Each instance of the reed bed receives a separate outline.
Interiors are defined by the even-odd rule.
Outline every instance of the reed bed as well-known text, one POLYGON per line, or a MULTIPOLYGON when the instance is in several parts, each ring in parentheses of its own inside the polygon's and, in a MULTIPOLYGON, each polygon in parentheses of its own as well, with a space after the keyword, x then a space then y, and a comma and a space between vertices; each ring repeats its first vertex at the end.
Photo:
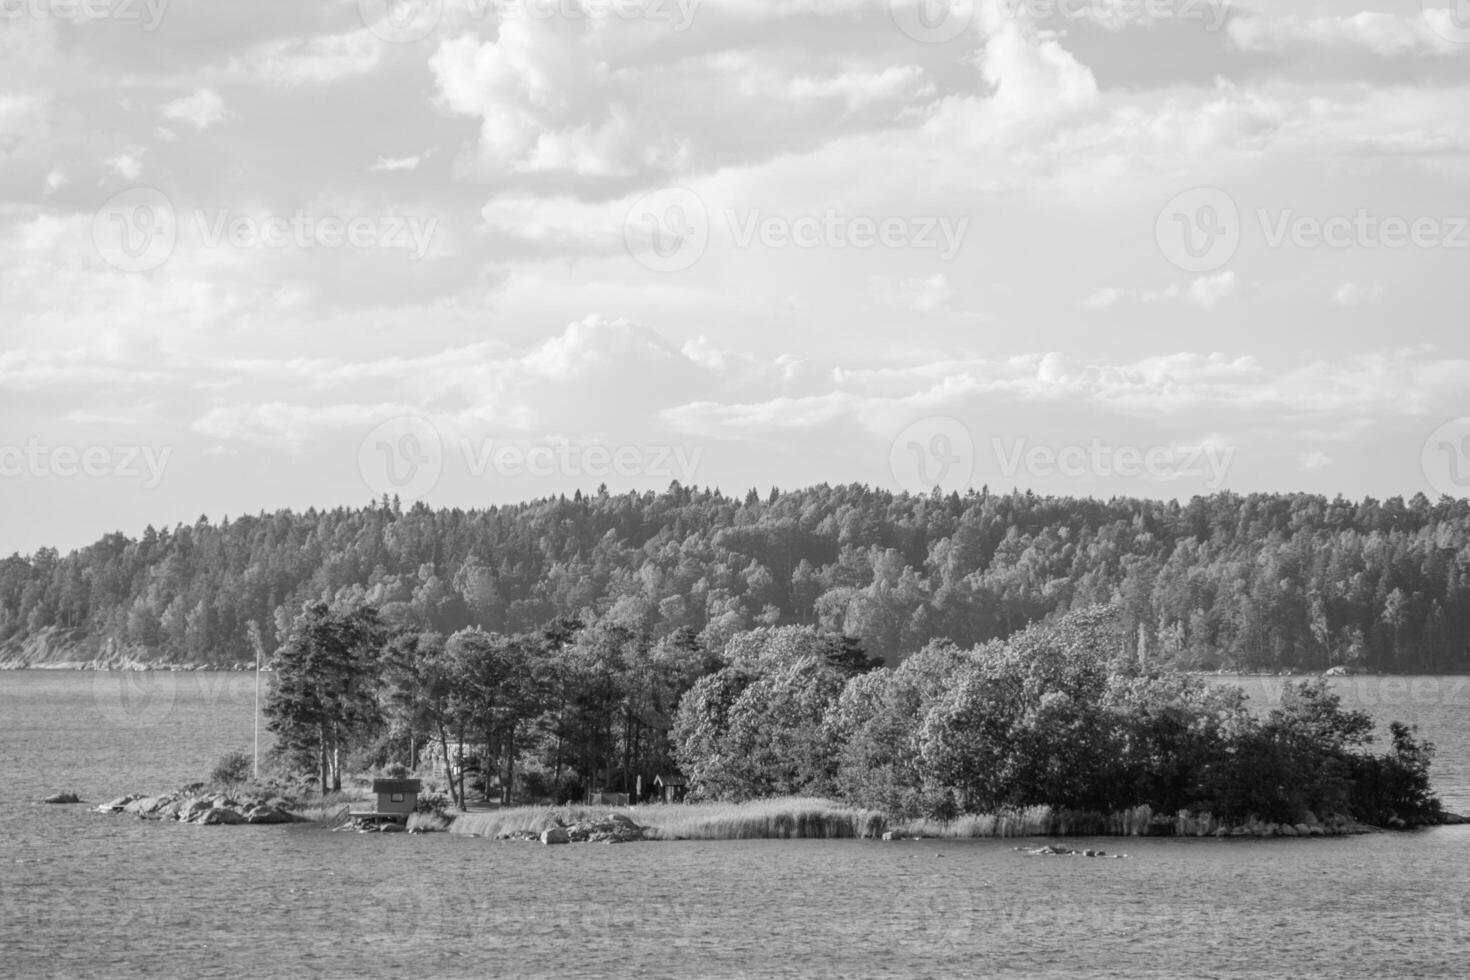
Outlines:
POLYGON ((982 814, 967 814, 951 821, 917 820, 899 825, 893 833, 903 836, 944 838, 998 838, 1052 836, 1141 836, 1149 834, 1154 813, 1146 806, 1108 813, 1084 811, 1056 810, 1048 806, 1041 805, 1022 808, 1009 808, 982 814))
POLYGON ((451 823, 450 819, 441 814, 432 812, 416 812, 408 816, 406 827, 407 831, 432 832, 440 832, 449 830, 451 823))
POLYGON ((845 838, 881 836, 887 825, 882 814, 816 798, 777 798, 743 803, 707 803, 613 807, 601 806, 521 807, 459 815, 449 829, 452 834, 491 837, 527 831, 537 833, 555 826, 608 818, 614 813, 624 815, 645 829, 646 837, 670 840, 719 840, 789 838, 845 838))

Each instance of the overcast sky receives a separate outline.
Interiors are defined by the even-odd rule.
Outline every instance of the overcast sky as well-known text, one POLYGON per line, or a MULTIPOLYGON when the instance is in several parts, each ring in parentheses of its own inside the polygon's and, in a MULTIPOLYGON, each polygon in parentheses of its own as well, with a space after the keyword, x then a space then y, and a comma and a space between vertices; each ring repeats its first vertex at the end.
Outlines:
POLYGON ((584 489, 665 488, 672 479, 729 490, 858 481, 899 489, 1027 486, 1045 493, 1182 497, 1219 489, 1386 495, 1470 493, 1470 362, 1465 306, 1470 269, 1470 16, 1434 0, 1238 3, 1215 0, 767 0, 346 0, 0 0, 0 553, 82 545, 105 533, 285 507, 360 505, 385 492, 460 507, 584 489))

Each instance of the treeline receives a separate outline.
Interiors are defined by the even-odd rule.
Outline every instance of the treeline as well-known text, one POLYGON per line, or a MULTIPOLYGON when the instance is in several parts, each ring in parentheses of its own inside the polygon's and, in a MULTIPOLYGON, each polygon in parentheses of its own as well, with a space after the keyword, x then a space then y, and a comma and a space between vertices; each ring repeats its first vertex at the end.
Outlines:
POLYGON ((684 774, 694 797, 737 800, 784 795, 827 795, 897 816, 939 819, 1034 805, 1106 815, 1146 806, 1158 813, 1196 812, 1237 823, 1252 818, 1285 823, 1350 818, 1374 824, 1438 822, 1441 811, 1427 780, 1432 749, 1395 723, 1389 752, 1371 754, 1373 720, 1347 710, 1320 680, 1288 688, 1281 706, 1261 717, 1250 712, 1240 689, 1217 685, 1127 653, 1118 609, 1086 609, 969 650, 936 641, 892 669, 865 655, 854 639, 806 627, 764 627, 731 636, 717 656, 689 629, 656 641, 615 624, 556 621, 536 631, 506 635, 468 627, 448 637, 387 625, 373 606, 312 603, 296 617, 274 658, 267 712, 282 762, 314 776, 323 790, 340 787, 344 772, 443 762, 457 803, 468 798, 460 758, 477 760, 483 789, 504 803, 576 800, 593 791, 647 793, 656 775, 684 774))
POLYGON ((287 511, 145 532, 139 539, 116 533, 65 557, 51 550, 0 560, 0 655, 65 644, 77 661, 127 656, 164 662, 226 665, 254 660, 250 623, 258 624, 265 649, 278 647, 301 604, 316 600, 372 604, 392 624, 449 635, 469 626, 511 636, 564 616, 613 625, 660 640, 690 633, 717 655, 736 634, 764 626, 803 625, 860 638, 866 650, 893 664, 937 638, 965 647, 1008 636, 1030 623, 1096 604, 1117 605, 1131 650, 1194 669, 1320 669, 1340 665, 1379 671, 1470 671, 1470 503, 1460 498, 1350 501, 1307 495, 1214 495, 1180 503, 1148 500, 1039 497, 1028 493, 909 496, 853 485, 736 496, 674 484, 666 493, 577 495, 480 510, 402 508, 390 500, 359 509, 287 511))
MULTIPOLYGON (((462 806, 468 790, 496 791, 504 804, 517 799, 581 799, 590 791, 636 793, 642 775, 645 794, 653 789, 653 777, 677 772, 670 736, 681 699, 700 679, 719 670, 725 662, 702 647, 696 634, 686 629, 658 639, 605 620, 590 625, 559 619, 533 631, 500 635, 469 626, 449 636, 389 624, 371 605, 313 602, 301 609, 270 661, 271 679, 265 710, 276 739, 276 754, 289 770, 312 774, 322 789, 341 789, 343 774, 399 764, 415 769, 438 764, 456 777, 449 788, 462 806), (467 788, 466 771, 475 772, 467 788)), ((847 675, 879 667, 849 636, 821 636, 806 628, 804 653, 847 675)), ((739 635, 730 647, 740 649, 749 636, 739 635)))
POLYGON ((1322 680, 1287 687, 1281 705, 1260 718, 1249 710, 1242 690, 1139 661, 1123 651, 1116 610, 1084 610, 965 652, 949 643, 933 643, 895 668, 851 673, 822 655, 819 638, 798 630, 760 630, 740 637, 722 669, 699 680, 682 700, 673 735, 676 757, 698 794, 730 800, 790 794, 832 796, 897 815, 938 819, 1036 806, 1088 814, 1116 814, 1144 806, 1160 814, 1195 813, 1238 825, 1252 819, 1290 823, 1349 818, 1376 825, 1437 823, 1442 811, 1427 781, 1432 749, 1401 724, 1390 725, 1392 746, 1380 756, 1370 752, 1374 722, 1366 713, 1346 711, 1322 680))

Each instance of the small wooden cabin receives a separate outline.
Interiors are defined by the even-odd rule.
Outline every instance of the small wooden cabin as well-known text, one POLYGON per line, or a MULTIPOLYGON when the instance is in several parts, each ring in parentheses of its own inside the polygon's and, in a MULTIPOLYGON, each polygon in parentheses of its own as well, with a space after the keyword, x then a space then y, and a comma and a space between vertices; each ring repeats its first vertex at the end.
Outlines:
POLYGON ((373 793, 377 796, 376 812, 381 815, 400 815, 405 818, 415 812, 418 795, 421 789, 421 781, 417 779, 374 779, 373 784, 373 793))
POLYGON ((674 803, 683 802, 688 790, 687 781, 684 777, 674 774, 658 774, 654 780, 654 787, 661 795, 664 803, 674 803))

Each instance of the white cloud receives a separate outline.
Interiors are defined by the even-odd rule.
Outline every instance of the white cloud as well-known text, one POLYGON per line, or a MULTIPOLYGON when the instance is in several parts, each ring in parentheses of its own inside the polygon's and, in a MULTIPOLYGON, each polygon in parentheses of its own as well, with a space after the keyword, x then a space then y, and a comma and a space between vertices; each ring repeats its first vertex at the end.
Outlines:
POLYGON ((1227 270, 1212 276, 1203 276, 1196 279, 1189 285, 1189 298, 1197 304, 1207 308, 1215 306, 1236 293, 1239 284, 1235 270, 1227 270))
POLYGON ((220 96, 210 89, 200 88, 192 94, 167 103, 162 107, 162 113, 165 118, 188 123, 201 132, 224 119, 224 103, 220 96))
POLYGON ((121 177, 125 181, 135 181, 143 174, 143 157, 146 151, 140 147, 132 147, 110 157, 105 161, 109 172, 121 177))
POLYGON ((415 171, 427 155, 415 155, 408 157, 386 157, 380 156, 375 164, 370 167, 370 171, 379 172, 415 171))
POLYGON ((1348 308, 1375 305, 1382 301, 1385 294, 1385 288, 1381 285, 1374 284, 1344 283, 1333 293, 1332 302, 1336 305, 1348 308))
POLYGON ((1334 463, 1331 456, 1321 451, 1311 451, 1298 455, 1298 462, 1301 469, 1308 471, 1317 470, 1329 467, 1334 463))
POLYGON ((900 278, 884 276, 873 277, 870 283, 872 294, 879 306, 889 309, 928 313, 935 312, 945 307, 954 294, 943 272, 928 277, 900 278))

